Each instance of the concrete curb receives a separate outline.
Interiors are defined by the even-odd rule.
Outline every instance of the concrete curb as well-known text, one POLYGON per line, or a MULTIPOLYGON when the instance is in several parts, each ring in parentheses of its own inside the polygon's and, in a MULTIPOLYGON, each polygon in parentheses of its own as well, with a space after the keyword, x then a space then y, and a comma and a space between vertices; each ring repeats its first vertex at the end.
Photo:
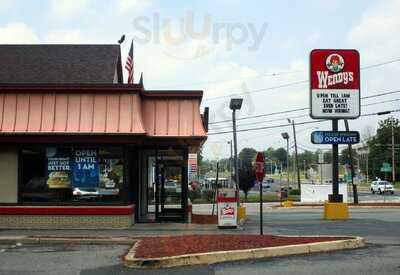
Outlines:
MULTIPOLYGON (((224 262, 242 260, 248 260, 272 257, 276 257, 294 255, 341 250, 360 248, 365 246, 364 238, 359 237, 354 237, 354 239, 345 240, 329 241, 313 243, 273 247, 249 249, 241 250, 200 253, 158 258, 135 258, 135 253, 140 241, 136 242, 135 244, 124 258, 124 262, 125 266, 135 268, 162 268, 192 265, 206 265, 224 262)), ((342 236, 331 236, 334 237, 344 237, 342 236)))
POLYGON ((4 237, 0 236, 0 244, 14 244, 18 243, 23 244, 74 244, 97 245, 132 245, 136 243, 138 239, 134 239, 125 237, 98 237, 96 238, 88 236, 65 236, 61 237, 43 236, 6 236, 4 237))

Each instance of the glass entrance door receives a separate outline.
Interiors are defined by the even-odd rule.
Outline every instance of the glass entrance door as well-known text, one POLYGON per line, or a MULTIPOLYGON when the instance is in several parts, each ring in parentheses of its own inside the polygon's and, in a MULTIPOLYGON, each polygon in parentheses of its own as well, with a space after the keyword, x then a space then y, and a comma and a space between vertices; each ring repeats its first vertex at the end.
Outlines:
POLYGON ((185 184, 183 184, 184 180, 184 168, 181 161, 164 161, 162 160, 157 163, 159 175, 156 186, 156 219, 159 221, 183 221, 184 217, 184 191, 186 191, 185 184))

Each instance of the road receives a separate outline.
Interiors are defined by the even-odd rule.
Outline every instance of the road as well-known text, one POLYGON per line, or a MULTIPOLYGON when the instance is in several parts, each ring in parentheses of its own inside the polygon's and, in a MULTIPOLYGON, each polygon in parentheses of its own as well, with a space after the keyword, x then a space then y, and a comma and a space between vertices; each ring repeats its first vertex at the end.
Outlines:
MULTIPOLYGON (((219 264, 210 266, 190 267, 161 270, 134 270, 123 267, 121 263, 120 257, 129 248, 125 246, 22 246, 0 246, 0 274, 93 274, 97 275, 108 274, 171 274, 244 274, 248 275, 257 274, 374 274, 400 274, 400 209, 351 209, 351 219, 346 221, 325 221, 321 219, 322 209, 276 209, 266 208, 264 215, 264 234, 276 234, 299 235, 322 234, 357 235, 366 238, 367 242, 366 248, 351 251, 337 252, 252 261, 219 264)), ((257 234, 259 229, 257 212, 250 212, 248 221, 243 230, 225 231, 221 233, 250 234, 257 234)))
MULTIPOLYGON (((373 194, 369 191, 367 186, 362 186, 361 191, 359 189, 358 194, 359 198, 359 202, 400 202, 400 190, 396 190, 395 195, 387 194, 381 195, 377 193, 373 194)), ((267 184, 271 187, 263 189, 263 194, 276 194, 277 191, 280 190, 280 187, 287 187, 287 182, 283 180, 281 184, 279 180, 273 180, 275 182, 267 184)), ((256 186, 250 190, 248 194, 258 196, 259 192, 258 186, 256 186)), ((350 203, 353 201, 353 196, 351 187, 349 185, 348 194, 350 203)), ((296 184, 292 183, 289 185, 295 188, 296 184)))

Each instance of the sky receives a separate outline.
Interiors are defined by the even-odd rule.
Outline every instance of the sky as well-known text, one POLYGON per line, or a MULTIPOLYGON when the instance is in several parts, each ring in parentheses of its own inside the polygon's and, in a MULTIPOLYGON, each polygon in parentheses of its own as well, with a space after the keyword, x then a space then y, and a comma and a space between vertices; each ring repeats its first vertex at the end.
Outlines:
MULTIPOLYGON (((244 117, 309 107, 309 53, 314 48, 350 48, 359 50, 361 61, 361 97, 399 90, 398 78, 400 71, 400 0, 352 0, 307 0, 258 1, 220 0, 185 1, 137 0, 39 0, 33 1, 11 0, 0 0, 0 43, 21 44, 49 43, 56 44, 70 43, 79 44, 115 44, 122 34, 126 34, 126 40, 121 46, 123 61, 129 50, 130 41, 134 39, 135 80, 143 72, 145 89, 173 89, 204 90, 201 112, 206 107, 210 108, 210 134, 203 150, 205 158, 216 159, 227 157, 230 153, 228 141, 232 139, 232 133, 212 134, 231 130, 231 122, 214 123, 231 119, 231 112, 228 107, 230 97, 236 93, 244 99, 242 110, 238 114, 238 129, 287 125, 287 118, 294 119, 296 123, 311 121, 307 110, 240 120, 244 117)), ((238 133, 238 148, 251 147, 261 150, 286 146, 280 134, 287 131, 292 137, 292 128, 288 126, 238 133)), ((367 114, 400 108, 400 92, 362 100, 361 114, 367 114)), ((310 144, 310 133, 315 130, 331 130, 330 122, 296 125, 299 150, 330 149, 326 146, 310 144)), ((351 130, 359 131, 363 137, 373 134, 379 120, 389 116, 366 116, 349 122, 351 130)), ((343 130, 344 126, 341 120, 338 127, 343 130)), ((399 111, 392 116, 400 118, 399 111)))

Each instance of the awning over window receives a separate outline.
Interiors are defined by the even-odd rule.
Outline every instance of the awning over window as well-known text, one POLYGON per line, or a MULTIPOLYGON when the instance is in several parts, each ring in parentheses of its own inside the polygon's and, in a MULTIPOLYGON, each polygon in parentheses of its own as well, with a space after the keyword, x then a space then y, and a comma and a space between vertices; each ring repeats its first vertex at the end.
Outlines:
POLYGON ((1 133, 17 133, 40 134, 50 133, 73 134, 86 134, 90 133, 101 134, 145 134, 145 130, 142 122, 140 98, 138 94, 38 94, 2 94, 0 97, 0 129, 1 133))
POLYGON ((202 124, 202 121, 199 110, 200 100, 196 99, 185 99, 165 98, 163 99, 149 98, 144 100, 144 109, 143 116, 146 127, 147 133, 150 136, 163 137, 205 137, 206 133, 202 124))
POLYGON ((81 134, 144 135, 152 137, 206 137, 199 110, 200 98, 150 97, 146 98, 137 93, 102 93, 98 94, 86 93, 52 93, 6 93, 0 94, 0 134, 5 135, 28 134, 66 134, 70 135, 81 134))

